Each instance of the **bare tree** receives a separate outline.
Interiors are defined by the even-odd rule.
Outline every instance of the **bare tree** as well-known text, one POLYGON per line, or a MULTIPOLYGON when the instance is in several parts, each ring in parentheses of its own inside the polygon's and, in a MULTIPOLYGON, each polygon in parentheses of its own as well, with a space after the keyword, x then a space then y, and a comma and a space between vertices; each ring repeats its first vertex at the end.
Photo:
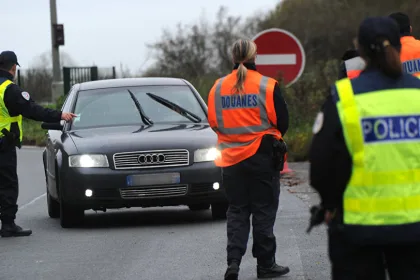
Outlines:
MULTIPOLYGON (((46 51, 34 59, 31 65, 27 68, 20 69, 21 82, 20 86, 30 93, 32 98, 38 102, 46 102, 50 100, 51 94, 51 85, 53 80, 52 73, 52 62, 50 52, 46 51)), ((71 57, 71 56, 64 52, 61 52, 61 65, 71 66, 75 65, 75 61, 71 57)))
POLYGON ((217 21, 216 21, 212 35, 212 45, 216 53, 216 57, 218 57, 218 63, 217 68, 219 73, 222 74, 227 72, 231 70, 233 64, 231 56, 231 47, 234 42, 239 38, 243 37, 243 33, 241 29, 241 18, 237 17, 229 16, 226 7, 221 7, 217 15, 217 21))
POLYGON ((216 21, 212 26, 203 20, 195 25, 183 26, 179 25, 176 32, 164 31, 161 40, 149 47, 155 52, 156 63, 147 70, 145 75, 182 77, 191 81, 205 97, 213 84, 215 79, 231 71, 232 63, 230 56, 230 47, 234 40, 243 37, 251 38, 264 29, 273 28, 281 28, 292 32, 302 42, 306 55, 306 64, 305 71, 297 83, 283 91, 293 117, 291 127, 305 127, 312 122, 315 115, 328 92, 329 86, 336 80, 340 57, 348 48, 353 46, 353 40, 356 36, 361 21, 367 16, 387 15, 392 12, 399 11, 407 12, 411 18, 415 37, 420 37, 420 28, 414 28, 420 25, 420 17, 415 16, 420 13, 420 7, 417 0, 362 0, 358 1, 340 0, 284 0, 278 2, 277 7, 265 14, 256 14, 246 19, 229 15, 225 7, 221 7, 217 15, 216 21))
MULTIPOLYGON (((32 68, 45 68, 52 69, 52 63, 51 52, 49 51, 45 51, 37 57, 35 58, 33 62, 30 66, 32 68)), ((64 67, 72 67, 77 65, 76 61, 67 53, 62 51, 60 53, 60 68, 64 67)))

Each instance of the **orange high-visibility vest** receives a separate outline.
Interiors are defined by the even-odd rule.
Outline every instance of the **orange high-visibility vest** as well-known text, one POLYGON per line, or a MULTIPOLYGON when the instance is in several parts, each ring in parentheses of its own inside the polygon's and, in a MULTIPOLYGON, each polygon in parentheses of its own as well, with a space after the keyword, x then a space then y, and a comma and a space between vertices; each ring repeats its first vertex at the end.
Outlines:
POLYGON ((362 58, 358 56, 351 59, 345 61, 345 65, 348 79, 352 79, 358 77, 365 67, 365 63, 362 58))
POLYGON ((401 38, 401 44, 402 46, 400 56, 403 67, 404 72, 411 74, 415 76, 420 77, 420 40, 416 40, 413 36, 405 36, 401 38))
POLYGON ((363 70, 351 70, 347 72, 347 76, 349 79, 353 79, 359 76, 362 71, 363 70))
POLYGON ((248 70, 244 85, 244 93, 240 94, 235 92, 233 88, 237 80, 236 76, 237 70, 233 70, 231 74, 217 80, 210 91, 208 98, 208 117, 209 123, 212 128, 218 135, 217 147, 220 151, 220 155, 215 161, 216 166, 223 167, 234 165, 254 155, 257 151, 261 143, 262 137, 267 134, 271 134, 278 139, 283 139, 280 131, 276 128, 277 122, 277 118, 274 106, 273 93, 276 82, 274 79, 264 76, 253 70, 248 70))

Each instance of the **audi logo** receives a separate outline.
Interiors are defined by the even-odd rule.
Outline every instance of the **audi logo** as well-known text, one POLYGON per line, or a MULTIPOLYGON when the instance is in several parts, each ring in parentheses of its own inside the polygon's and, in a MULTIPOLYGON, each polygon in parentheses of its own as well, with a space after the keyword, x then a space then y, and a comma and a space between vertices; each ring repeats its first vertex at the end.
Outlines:
POLYGON ((165 160, 165 155, 160 153, 158 154, 143 154, 138 157, 138 163, 141 165, 150 164, 154 164, 163 163, 165 160))

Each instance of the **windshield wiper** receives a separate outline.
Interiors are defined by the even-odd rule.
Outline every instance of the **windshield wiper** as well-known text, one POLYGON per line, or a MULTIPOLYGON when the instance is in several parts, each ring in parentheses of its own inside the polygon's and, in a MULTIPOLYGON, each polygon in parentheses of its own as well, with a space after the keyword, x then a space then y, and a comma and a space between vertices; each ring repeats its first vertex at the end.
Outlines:
POLYGON ((166 99, 151 93, 146 93, 148 96, 161 104, 165 106, 190 120, 195 123, 199 123, 203 120, 200 117, 184 108, 166 99))
POLYGON ((144 112, 139 102, 133 93, 128 89, 127 89, 129 93, 137 108, 143 122, 148 125, 152 125, 153 123, 153 121, 148 117, 147 116, 144 112))

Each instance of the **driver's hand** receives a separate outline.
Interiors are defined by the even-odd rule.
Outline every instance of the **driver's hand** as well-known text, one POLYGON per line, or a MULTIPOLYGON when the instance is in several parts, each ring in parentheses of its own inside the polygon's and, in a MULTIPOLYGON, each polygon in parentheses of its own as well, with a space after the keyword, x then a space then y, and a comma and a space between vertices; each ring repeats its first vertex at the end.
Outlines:
POLYGON ((73 118, 77 117, 77 115, 72 113, 63 112, 61 116, 61 119, 66 121, 68 122, 72 120, 73 118))

